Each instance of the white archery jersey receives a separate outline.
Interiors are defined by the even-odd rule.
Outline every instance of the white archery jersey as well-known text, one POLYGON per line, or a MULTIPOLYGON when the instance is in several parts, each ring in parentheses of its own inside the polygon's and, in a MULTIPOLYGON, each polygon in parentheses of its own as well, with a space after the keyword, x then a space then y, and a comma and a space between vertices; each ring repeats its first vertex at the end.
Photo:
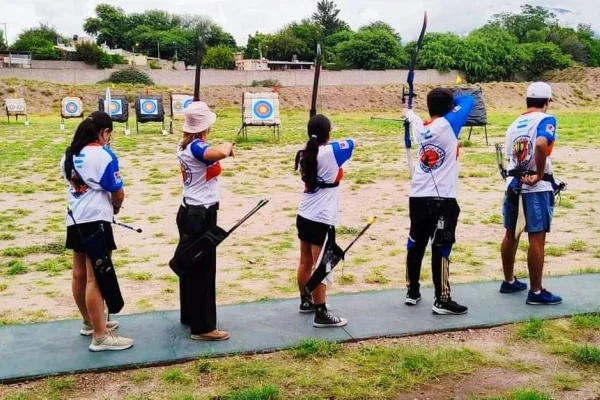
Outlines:
MULTIPOLYGON (((103 147, 98 144, 91 144, 84 147, 78 155, 73 155, 74 166, 75 170, 69 180, 68 203, 70 209, 77 224, 99 221, 112 222, 114 214, 111 199, 111 193, 116 192, 124 186, 120 175, 118 159, 108 147, 103 147)), ((64 171, 65 155, 62 156, 60 164, 63 177, 67 178, 64 171)), ((67 226, 73 225, 73 219, 67 213, 66 220, 67 226)))
MULTIPOLYGON (((506 157, 509 161, 508 171, 519 169, 533 171, 537 171, 535 158, 536 148, 536 141, 538 137, 545 137, 548 141, 548 146, 546 163, 544 171, 544 174, 553 174, 552 164, 550 158, 555 140, 556 136, 556 117, 542 112, 531 112, 523 114, 513 122, 506 132, 506 140, 505 145, 506 153, 506 157)), ((551 182, 541 181, 533 186, 522 184, 522 192, 536 192, 553 191, 551 182)), ((511 184, 512 179, 507 179, 507 186, 511 184)))
POLYGON ((219 202, 219 190, 218 179, 222 170, 219 161, 209 161, 204 158, 204 153, 211 145, 198 139, 194 139, 183 151, 178 143, 177 157, 179 161, 182 175, 183 185, 183 190, 182 195, 187 204, 196 206, 200 205, 209 206, 219 202))
POLYGON ((411 110, 407 114, 407 118, 412 126, 415 145, 418 163, 414 170, 412 180, 412 189, 409 197, 431 197, 456 198, 458 189, 458 168, 459 144, 458 137, 474 105, 474 96, 463 96, 455 99, 455 107, 447 114, 431 121, 425 122, 411 110))
MULTIPOLYGON (((304 191, 298 211, 299 215, 309 220, 322 223, 329 225, 336 225, 338 220, 339 204, 339 186, 330 188, 317 188, 312 192, 304 191)), ((319 152, 317 158, 317 180, 323 183, 339 183, 343 177, 343 171, 342 166, 351 158, 354 147, 354 141, 350 139, 328 143, 327 145, 319 146, 319 152)))

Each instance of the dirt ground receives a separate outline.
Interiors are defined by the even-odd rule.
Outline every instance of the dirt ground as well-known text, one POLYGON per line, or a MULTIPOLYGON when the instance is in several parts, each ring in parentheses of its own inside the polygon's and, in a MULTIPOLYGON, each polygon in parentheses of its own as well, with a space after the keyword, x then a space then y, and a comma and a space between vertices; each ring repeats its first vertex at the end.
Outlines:
MULTIPOLYGON (((4 133, 0 142, 6 159, 0 168, 0 324, 78 317, 70 292, 70 255, 59 248, 64 241, 65 185, 58 172, 58 161, 72 133, 59 131, 56 118, 33 116, 31 127, 0 124, 4 133)), ((306 113, 284 109, 285 124, 280 142, 271 141, 268 131, 250 130, 250 142, 238 141, 236 157, 222 161, 220 227, 229 228, 262 198, 269 198, 271 202, 219 247, 217 283, 219 304, 298 296, 295 278, 299 248, 294 219, 303 187, 293 167, 294 154, 303 146, 306 113)), ((372 215, 379 219, 334 273, 336 283, 329 293, 405 287, 405 245, 409 227, 408 210, 409 179, 405 151, 399 135, 399 123, 371 121, 369 107, 359 112, 343 112, 347 91, 353 91, 362 100, 377 93, 377 101, 390 102, 381 114, 390 116, 390 107, 397 98, 398 88, 342 88, 322 88, 323 103, 319 108, 330 114, 334 124, 333 138, 352 137, 360 142, 353 160, 347 164, 341 189, 339 245, 348 244, 372 215)), ((179 308, 177 279, 167 265, 177 244, 176 216, 181 194, 180 172, 173 153, 179 136, 147 133, 155 128, 143 125, 141 133, 125 137, 117 127, 113 147, 119 156, 127 196, 119 220, 143 229, 141 234, 114 226, 118 249, 114 256, 126 304, 123 313, 179 308)), ((580 75, 578 84, 556 84, 556 108, 561 114, 560 141, 552 155, 558 177, 569 185, 556 209, 553 230, 548 236, 545 274, 554 275, 598 271, 600 219, 596 206, 600 199, 597 112, 582 113, 569 109, 576 85, 590 86, 586 95, 593 96, 598 84, 580 75)), ((472 140, 461 147, 460 216, 451 269, 451 283, 502 279, 499 246, 503 235, 501 206, 504 184, 498 175, 493 147, 484 145, 481 128, 475 128, 472 140)), ((490 83, 488 96, 494 107, 520 103, 523 84, 490 83)), ((213 135, 216 141, 236 139, 240 113, 231 109, 217 109, 219 116, 213 135)), ((504 131, 516 114, 510 110, 495 111, 490 107, 489 142, 502 142, 504 131)), ((525 239, 517 256, 517 276, 527 277, 525 239)), ((299 103, 307 104, 308 88, 285 88, 299 103)), ((422 272, 422 283, 429 285, 431 278, 427 253, 422 272)), ((597 69, 586 72, 594 78, 597 69)), ((68 121, 71 130, 78 122, 68 121)), ((243 89, 227 88, 231 93, 243 89)), ((214 88, 213 94, 225 95, 214 88)))
MULTIPOLYGON (((22 97, 26 99, 29 112, 33 114, 49 114, 60 115, 60 102, 64 96, 78 96, 83 99, 84 109, 89 110, 96 109, 99 96, 104 95, 105 85, 71 86, 46 82, 26 81, 8 78, 0 80, 0 97, 22 97)), ((321 107, 331 112, 399 110, 401 106, 401 95, 402 89, 400 85, 387 85, 383 86, 358 86, 324 87, 320 88, 319 101, 321 107)), ((573 109, 579 107, 595 106, 600 104, 600 68, 572 68, 548 75, 547 79, 553 83, 555 107, 561 109, 573 109)), ((494 82, 481 84, 487 106, 492 109, 516 109, 522 107, 522 96, 525 92, 528 83, 494 82)), ((271 91, 271 88, 258 88, 233 86, 221 87, 209 87, 202 88, 202 98, 212 107, 233 107, 240 106, 243 92, 271 91)), ((284 87, 280 89, 281 109, 303 109, 310 103, 311 87, 284 87)), ((128 85, 118 85, 113 88, 113 95, 127 95, 133 110, 135 94, 143 93, 145 88, 128 85)), ((150 88, 150 94, 162 94, 167 98, 170 93, 185 94, 193 94, 191 84, 184 87, 158 87, 150 88)), ((416 107, 425 108, 425 93, 434 86, 428 85, 416 85, 416 107)))

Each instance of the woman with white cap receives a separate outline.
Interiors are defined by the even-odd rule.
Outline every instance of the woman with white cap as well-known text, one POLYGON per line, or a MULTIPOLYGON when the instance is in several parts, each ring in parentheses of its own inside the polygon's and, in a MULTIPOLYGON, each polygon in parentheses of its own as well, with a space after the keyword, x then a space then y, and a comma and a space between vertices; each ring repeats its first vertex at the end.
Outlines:
MULTIPOLYGON (((198 101, 192 103, 185 112, 185 121, 183 127, 183 138, 178 144, 177 154, 180 164, 183 180, 183 198, 176 219, 180 237, 187 235, 199 236, 217 224, 217 211, 219 207, 219 191, 218 178, 221 172, 221 167, 219 161, 233 155, 233 144, 228 142, 213 146, 207 142, 207 137, 217 118, 215 113, 211 112, 206 103, 198 101)), ((216 248, 204 255, 197 265, 180 278, 181 323, 190 326, 192 340, 227 340, 230 333, 216 329, 216 248)))

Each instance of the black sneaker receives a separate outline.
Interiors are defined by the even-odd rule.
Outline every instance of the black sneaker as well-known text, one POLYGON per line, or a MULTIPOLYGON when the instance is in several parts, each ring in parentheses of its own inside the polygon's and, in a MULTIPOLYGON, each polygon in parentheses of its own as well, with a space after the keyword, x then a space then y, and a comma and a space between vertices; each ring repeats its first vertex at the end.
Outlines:
POLYGON ((459 304, 451 299, 445 302, 440 301, 436 299, 432 308, 432 312, 439 315, 458 315, 467 314, 468 308, 459 304))
POLYGON ((306 297, 302 296, 301 299, 301 303, 299 308, 299 312, 302 313, 311 313, 316 311, 316 308, 313 301, 311 297, 306 297))
POLYGON ((421 294, 417 292, 418 293, 411 293, 410 291, 406 293, 405 304, 408 305, 412 306, 417 305, 418 302, 421 301, 421 294))
POLYGON ((313 324, 313 326, 318 328, 337 327, 341 327, 347 325, 347 319, 338 317, 333 314, 329 311, 325 305, 320 305, 322 306, 317 306, 315 317, 313 324))
MULTIPOLYGON (((301 298, 301 303, 299 307, 299 312, 302 313, 311 313, 316 311, 316 306, 313 301, 312 298, 303 298, 305 297, 301 298)), ((331 306, 328 304, 326 304, 327 309, 331 310, 331 306)))

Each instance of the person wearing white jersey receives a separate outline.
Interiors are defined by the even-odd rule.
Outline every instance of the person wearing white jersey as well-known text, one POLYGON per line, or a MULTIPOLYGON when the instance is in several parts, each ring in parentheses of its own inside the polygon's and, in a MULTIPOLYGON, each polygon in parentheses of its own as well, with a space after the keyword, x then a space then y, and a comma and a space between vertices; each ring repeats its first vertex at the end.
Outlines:
POLYGON ((330 142, 331 124, 328 118, 323 115, 315 115, 308 121, 308 133, 309 139, 304 150, 300 151, 296 163, 296 169, 299 165, 305 187, 299 207, 296 224, 300 243, 300 260, 297 272, 297 278, 301 296, 300 313, 307 313, 315 312, 313 326, 321 328, 326 327, 339 327, 347 324, 347 319, 335 316, 328 308, 326 301, 326 286, 332 284, 331 272, 324 280, 312 293, 312 297, 304 295, 304 287, 310 279, 313 269, 318 261, 327 239, 335 241, 335 227, 338 223, 339 201, 339 184, 343 177, 343 171, 342 167, 351 157, 357 143, 352 139, 330 142))
MULTIPOLYGON (((200 236, 209 229, 217 226, 217 211, 219 207, 219 177, 222 169, 219 161, 233 155, 233 145, 228 142, 213 146, 207 142, 207 137, 217 117, 204 102, 195 101, 185 110, 185 121, 183 127, 183 137, 177 145, 177 156, 181 170, 183 182, 182 200, 176 218, 180 239, 185 235, 200 236)), ((216 329, 216 247, 209 250, 204 255, 193 268, 180 278, 180 322, 190 327, 192 340, 224 341, 230 337, 229 332, 216 329)))
POLYGON ((104 232, 104 241, 110 250, 117 250, 111 225, 114 215, 119 212, 125 197, 117 156, 109 149, 113 126, 110 116, 104 112, 96 111, 82 121, 78 127, 71 142, 61 160, 61 169, 63 176, 69 183, 68 197, 69 213, 66 218, 67 232, 65 247, 73 250, 73 270, 72 289, 74 298, 84 321, 80 334, 93 337, 89 347, 91 351, 122 350, 129 348, 134 344, 132 339, 117 336, 114 331, 119 326, 117 321, 106 321, 104 309, 104 300, 94 274, 93 268, 82 241, 100 230, 104 232))
POLYGON ((503 293, 513 293, 527 289, 527 284, 518 281, 514 275, 515 257, 518 245, 517 220, 520 212, 524 216, 525 224, 524 230, 529 235, 529 244, 527 260, 531 286, 525 303, 535 305, 552 305, 562 303, 562 298, 543 289, 542 282, 546 233, 550 231, 554 208, 553 173, 550 157, 555 142, 557 125, 556 118, 546 113, 552 100, 551 86, 543 82, 535 82, 528 87, 526 95, 527 111, 515 120, 506 132, 506 156, 509 161, 507 185, 503 205, 504 226, 506 230, 501 249, 503 268, 505 278, 499 290, 503 293))
POLYGON ((416 305, 421 299, 419 278, 421 271, 421 265, 427 245, 432 240, 432 277, 435 288, 435 296, 432 311, 436 314, 466 314, 468 308, 453 301, 450 295, 449 274, 449 259, 455 235, 460 209, 456 200, 458 187, 458 176, 459 134, 475 104, 473 96, 454 97, 450 89, 436 88, 428 93, 427 102, 430 118, 426 123, 410 109, 404 109, 403 113, 412 126, 415 141, 418 145, 418 163, 413 173, 412 188, 409 199, 410 229, 407 245, 407 258, 406 277, 408 289, 405 300, 406 305, 416 305))

